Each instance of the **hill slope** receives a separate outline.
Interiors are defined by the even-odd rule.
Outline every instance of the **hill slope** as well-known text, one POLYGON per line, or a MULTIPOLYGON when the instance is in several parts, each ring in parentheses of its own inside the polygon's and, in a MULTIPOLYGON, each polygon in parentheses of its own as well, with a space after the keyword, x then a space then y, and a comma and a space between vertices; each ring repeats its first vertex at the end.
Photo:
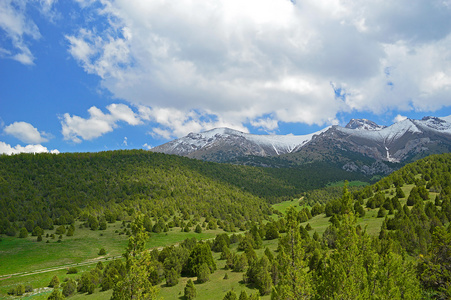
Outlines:
POLYGON ((0 220, 0 234, 14 227, 16 231, 29 220, 33 220, 34 224, 46 229, 63 216, 67 220, 89 215, 111 218, 122 220, 134 211, 139 210, 156 218, 168 218, 175 214, 184 213, 200 217, 211 217, 238 226, 249 220, 259 221, 271 212, 268 202, 274 202, 293 197, 307 190, 319 187, 333 181, 358 178, 345 177, 348 173, 325 166, 317 165, 314 173, 311 169, 273 169, 211 163, 170 155, 135 150, 94 153, 36 154, 24 154, 12 156, 0 156, 0 220))

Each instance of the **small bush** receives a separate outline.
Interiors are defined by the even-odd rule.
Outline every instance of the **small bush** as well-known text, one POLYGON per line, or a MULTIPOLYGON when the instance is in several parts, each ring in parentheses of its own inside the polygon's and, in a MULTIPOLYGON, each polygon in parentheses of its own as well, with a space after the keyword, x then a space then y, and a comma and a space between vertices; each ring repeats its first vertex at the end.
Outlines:
POLYGON ((60 282, 59 278, 55 275, 50 282, 48 286, 54 288, 58 288, 60 284, 60 282))
POLYGON ((101 248, 98 253, 98 255, 106 255, 106 252, 104 248, 101 248))
POLYGON ((74 274, 78 273, 78 272, 77 268, 73 267, 70 267, 67 272, 67 274, 74 274))

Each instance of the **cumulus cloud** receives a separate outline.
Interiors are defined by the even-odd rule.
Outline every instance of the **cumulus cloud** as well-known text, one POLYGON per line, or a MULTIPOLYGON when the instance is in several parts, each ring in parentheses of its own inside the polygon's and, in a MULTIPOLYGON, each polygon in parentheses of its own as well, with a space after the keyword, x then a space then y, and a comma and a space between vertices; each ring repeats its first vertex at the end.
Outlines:
POLYGON ((131 125, 136 125, 143 124, 139 117, 135 114, 131 108, 123 104, 112 104, 106 107, 109 113, 103 113, 101 110, 94 106, 88 109, 90 117, 86 119, 75 115, 71 116, 69 113, 65 113, 61 118, 62 132, 65 140, 70 140, 76 143, 80 143, 82 140, 91 140, 99 137, 106 133, 113 131, 118 126, 117 123, 121 121, 131 125))
POLYGON ((15 137, 25 143, 29 143, 36 144, 47 142, 50 135, 44 132, 40 132, 34 127, 30 124, 25 122, 14 122, 4 128, 4 132, 15 137))
MULTIPOLYGON (((93 9, 111 25, 101 32, 93 23, 66 37, 70 53, 88 73, 99 75, 103 85, 116 96, 136 105, 147 107, 151 119, 160 124, 152 133, 166 138, 206 128, 213 125, 227 124, 243 128, 245 123, 266 130, 276 130, 279 122, 296 122, 321 125, 337 123, 337 113, 356 110, 383 113, 391 109, 433 111, 449 104, 451 85, 451 8, 448 1, 413 0, 385 1, 371 0, 341 1, 309 0, 293 2, 288 0, 224 0, 196 2, 187 0, 173 1, 163 0, 147 1, 106 0, 99 2, 101 9, 94 5, 93 9)), ((94 1, 79 1, 86 10, 94 1)))
POLYGON ((208 130, 219 127, 227 127, 245 132, 249 132, 247 128, 239 122, 229 122, 223 119, 205 112, 197 111, 193 110, 186 112, 171 108, 151 108, 144 106, 140 106, 139 111, 140 117, 144 120, 160 124, 158 126, 153 128, 149 134, 155 138, 167 140, 176 137, 180 137, 188 134, 191 132, 199 132, 208 130))
POLYGON ((397 123, 405 120, 408 118, 405 116, 403 116, 399 114, 393 119, 394 124, 395 123, 397 123))
POLYGON ((41 145, 37 144, 38 145, 28 145, 24 147, 20 145, 17 145, 14 147, 4 142, 0 141, 0 154, 5 154, 10 155, 22 153, 47 153, 58 154, 60 153, 57 149, 49 150, 45 147, 41 145))

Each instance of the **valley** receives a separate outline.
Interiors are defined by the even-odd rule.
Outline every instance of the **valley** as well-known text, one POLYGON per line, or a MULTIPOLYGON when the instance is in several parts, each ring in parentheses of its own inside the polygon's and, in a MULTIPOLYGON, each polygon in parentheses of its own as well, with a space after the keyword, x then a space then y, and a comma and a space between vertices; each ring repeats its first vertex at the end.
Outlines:
POLYGON ((0 188, 2 195, 0 258, 0 299, 16 298, 20 287, 34 290, 25 299, 48 299, 62 293, 73 299, 114 299, 127 278, 148 279, 153 284, 146 289, 150 298, 183 299, 188 281, 193 280, 197 299, 224 299, 229 296, 244 294, 253 299, 285 299, 290 280, 284 253, 291 250, 297 257, 292 263, 301 266, 298 279, 307 284, 302 292, 312 299, 321 298, 335 299, 334 294, 321 294, 324 289, 351 295, 386 295, 388 286, 417 298, 447 295, 443 288, 449 282, 445 276, 441 287, 434 286, 428 278, 433 266, 442 264, 437 258, 435 234, 442 234, 445 241, 450 234, 446 232, 451 217, 450 182, 451 156, 447 154, 431 156, 410 164, 372 184, 368 177, 346 183, 336 175, 303 173, 294 168, 261 168, 204 162, 175 156, 139 151, 112 152, 79 154, 2 156, 0 188), (377 278, 373 292, 365 288, 366 282, 360 288, 350 285, 344 290, 333 285, 332 278, 344 276, 334 272, 349 254, 357 263, 346 283, 351 284, 358 277, 362 280, 391 268, 391 272, 407 275, 392 283, 377 278), (199 282, 199 271, 191 271, 193 259, 208 259, 212 263, 205 282, 199 282), (56 275, 62 287, 54 289, 47 287, 56 275), (137 248, 130 248, 130 241, 142 240, 143 244, 135 244, 137 248), (74 283, 77 289, 69 293, 67 286, 74 283), (287 245, 287 238, 294 240, 297 246, 287 245), (373 273, 367 273, 364 268, 371 268, 373 273), (368 259, 378 263, 368 265, 368 259))

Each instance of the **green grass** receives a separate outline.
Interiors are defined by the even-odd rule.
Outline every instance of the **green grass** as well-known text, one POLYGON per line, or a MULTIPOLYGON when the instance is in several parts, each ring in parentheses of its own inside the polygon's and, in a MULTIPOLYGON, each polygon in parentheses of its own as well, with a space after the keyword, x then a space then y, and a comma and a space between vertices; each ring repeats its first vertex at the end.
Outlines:
MULTIPOLYGON (((26 238, 8 237, 2 237, 0 244, 0 276, 19 273, 22 274, 10 278, 0 277, 0 300, 13 287, 19 284, 30 285, 34 288, 46 287, 53 276, 58 275, 61 280, 66 277, 77 276, 81 275, 66 275, 66 270, 69 266, 74 264, 80 271, 92 269, 99 259, 98 250, 103 247, 108 252, 102 259, 110 259, 120 256, 124 252, 128 242, 128 236, 114 231, 123 232, 122 223, 108 224, 108 229, 101 231, 93 231, 87 228, 80 228, 77 222, 74 236, 70 237, 63 236, 62 242, 58 243, 58 236, 54 239, 45 238, 40 242, 36 241, 37 237, 30 236, 26 238), (40 270, 52 269, 66 265, 66 269, 29 275, 28 273, 40 270), (77 264, 91 263, 85 266, 77 264)), ((205 230, 200 234, 193 232, 183 232, 178 228, 171 228, 169 232, 151 233, 147 248, 157 248, 179 243, 188 238, 207 239, 213 238, 223 230, 205 230)), ((42 294, 43 299, 47 299, 49 292, 42 294)), ((33 296, 32 299, 41 299, 40 296, 33 296)), ((43 235, 54 233, 48 230, 43 235)))
POLYGON ((160 247, 177 244, 177 243, 181 242, 186 239, 195 237, 199 240, 203 240, 213 238, 218 234, 225 232, 221 230, 209 230, 205 231, 205 230, 201 233, 196 233, 192 231, 190 232, 181 232, 181 228, 173 228, 168 232, 164 232, 156 234, 157 233, 152 233, 149 240, 147 244, 147 248, 151 248, 160 247))
MULTIPOLYGON (((74 236, 70 237, 63 236, 62 242, 58 243, 58 236, 54 239, 43 237, 43 241, 37 242, 35 237, 30 236, 22 239, 15 237, 4 237, 0 243, 0 265, 2 266, 0 270, 0 275, 10 274, 38 270, 64 265, 84 262, 89 259, 98 258, 97 254, 100 248, 105 248, 107 252, 107 257, 119 256, 124 251, 129 238, 125 235, 119 235, 113 231, 120 230, 121 223, 115 223, 108 226, 107 230, 101 231, 93 231, 86 228, 76 228, 74 236), (49 243, 45 243, 48 239, 49 243)), ((55 231, 45 231, 50 234, 55 231)))
POLYGON ((281 202, 273 205, 272 206, 274 209, 279 211, 283 213, 291 206, 295 207, 295 209, 299 211, 300 210, 304 207, 300 206, 299 205, 299 199, 292 199, 294 200, 281 202))
MULTIPOLYGON (((349 183, 348 181, 348 186, 357 186, 361 187, 369 185, 369 183, 368 182, 358 181, 350 181, 349 183)), ((329 187, 334 187, 338 186, 339 187, 343 187, 345 185, 345 181, 338 181, 340 182, 336 182, 330 183, 326 186, 329 187)))

